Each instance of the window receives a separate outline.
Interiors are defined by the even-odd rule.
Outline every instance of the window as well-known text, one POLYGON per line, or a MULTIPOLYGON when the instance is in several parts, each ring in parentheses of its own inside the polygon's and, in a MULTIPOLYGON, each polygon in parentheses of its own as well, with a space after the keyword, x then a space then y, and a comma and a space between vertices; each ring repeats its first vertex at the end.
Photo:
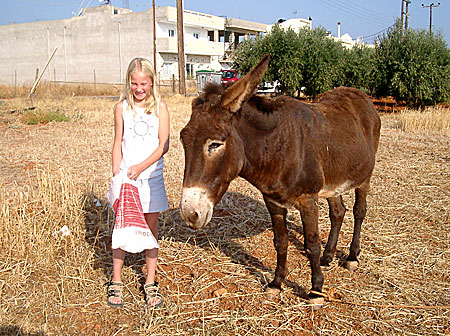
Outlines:
POLYGON ((197 40, 199 38, 199 34, 197 33, 193 33, 193 35, 197 40))
POLYGON ((171 29, 169 29, 168 34, 169 32, 169 37, 174 37, 175 35, 175 30, 171 29))
POLYGON ((194 77, 194 73, 193 68, 194 68, 193 64, 189 63, 187 63, 186 66, 186 75, 187 79, 192 79, 194 77))
POLYGON ((172 75, 172 64, 174 63, 163 63, 163 75, 168 76, 172 75))

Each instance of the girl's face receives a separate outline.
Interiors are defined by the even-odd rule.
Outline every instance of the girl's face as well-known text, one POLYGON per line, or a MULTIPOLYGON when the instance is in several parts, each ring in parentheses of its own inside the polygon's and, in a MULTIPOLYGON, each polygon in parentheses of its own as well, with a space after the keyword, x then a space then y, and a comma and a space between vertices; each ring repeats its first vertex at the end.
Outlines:
POLYGON ((151 91, 152 87, 152 83, 151 82, 150 77, 142 72, 135 72, 131 77, 131 89, 135 102, 138 103, 142 102, 147 96, 151 91))

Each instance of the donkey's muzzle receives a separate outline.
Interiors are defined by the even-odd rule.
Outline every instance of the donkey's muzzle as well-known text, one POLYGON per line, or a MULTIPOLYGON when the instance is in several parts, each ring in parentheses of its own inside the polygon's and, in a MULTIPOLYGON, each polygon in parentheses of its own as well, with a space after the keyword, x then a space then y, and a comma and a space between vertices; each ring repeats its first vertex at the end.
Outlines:
POLYGON ((208 224, 211 219, 213 211, 213 203, 208 199, 206 190, 200 188, 194 187, 189 188, 184 188, 183 191, 180 207, 180 213, 182 218, 190 228, 199 229, 203 227, 208 224))

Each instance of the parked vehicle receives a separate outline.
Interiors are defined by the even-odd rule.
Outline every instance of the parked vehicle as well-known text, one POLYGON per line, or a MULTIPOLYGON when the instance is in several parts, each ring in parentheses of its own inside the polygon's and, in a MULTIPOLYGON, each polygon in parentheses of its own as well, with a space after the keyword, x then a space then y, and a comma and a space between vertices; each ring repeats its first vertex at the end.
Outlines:
POLYGON ((277 79, 276 81, 272 82, 263 82, 258 85, 258 89, 257 92, 260 93, 275 94, 280 92, 280 87, 281 85, 277 79))
POLYGON ((239 80, 241 76, 237 71, 233 70, 221 70, 222 74, 221 84, 226 86, 231 84, 239 80))

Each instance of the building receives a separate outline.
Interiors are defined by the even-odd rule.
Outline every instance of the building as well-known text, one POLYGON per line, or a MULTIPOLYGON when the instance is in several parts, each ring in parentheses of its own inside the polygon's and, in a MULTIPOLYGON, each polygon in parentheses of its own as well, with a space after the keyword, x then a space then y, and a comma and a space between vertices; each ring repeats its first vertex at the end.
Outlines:
MULTIPOLYGON (((80 15, 68 19, 4 25, 0 26, 0 84, 20 84, 33 82, 56 48, 56 52, 43 76, 43 80, 73 82, 122 83, 127 66, 133 57, 146 57, 153 62, 153 12, 152 7, 142 13, 107 5, 85 8, 80 15)), ((267 31, 267 25, 248 21, 222 17, 184 10, 184 29, 186 76, 193 77, 198 70, 218 70, 230 67, 232 59, 231 53, 239 42, 251 36, 255 36, 267 31)), ((157 7, 155 11, 156 23, 156 67, 159 78, 163 80, 178 76, 177 25, 177 12, 175 7, 157 7)))
MULTIPOLYGON (((292 29, 294 31, 298 33, 301 29, 305 28, 312 29, 312 19, 294 18, 286 20, 280 19, 278 23, 280 27, 286 30, 288 29, 292 29)), ((270 32, 272 28, 273 25, 268 25, 268 31, 270 32)))

